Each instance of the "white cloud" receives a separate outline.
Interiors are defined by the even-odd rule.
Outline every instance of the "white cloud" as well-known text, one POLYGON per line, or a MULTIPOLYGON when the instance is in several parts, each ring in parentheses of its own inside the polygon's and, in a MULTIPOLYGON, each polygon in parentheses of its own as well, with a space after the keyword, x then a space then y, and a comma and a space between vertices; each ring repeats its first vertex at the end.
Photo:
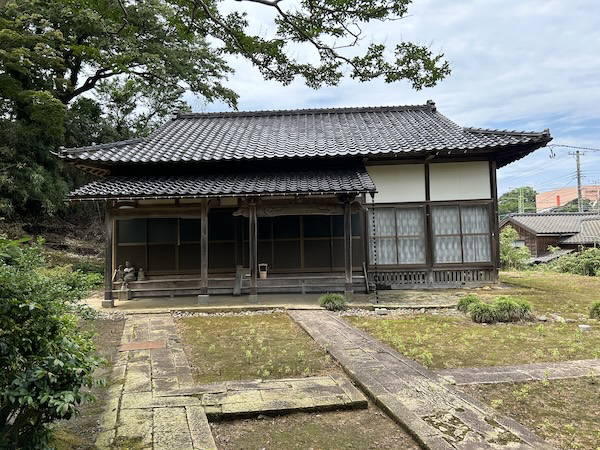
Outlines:
MULTIPOLYGON (((531 130, 550 128, 556 143, 600 147, 600 51, 600 30, 597 19, 600 15, 600 2, 593 0, 576 0, 572 2, 540 0, 467 0, 460 2, 436 0, 415 0, 409 10, 409 17, 399 21, 368 25, 363 28, 376 41, 383 40, 391 46, 403 39, 429 44, 435 51, 443 51, 453 67, 453 74, 437 87, 414 92, 406 82, 387 84, 378 80, 363 84, 346 78, 338 87, 326 87, 316 91, 306 87, 299 79, 289 86, 263 81, 258 71, 247 62, 239 59, 231 59, 236 72, 227 84, 240 94, 239 108, 243 110, 344 106, 358 106, 424 103, 428 99, 434 99, 440 111, 461 125, 531 130)), ((501 170, 499 176, 501 192, 518 182, 547 186, 574 170, 574 163, 565 158, 564 164, 549 165, 548 150, 541 150, 501 170), (541 168, 548 166, 548 171, 539 170, 528 177, 514 178, 514 174, 525 173, 530 167, 541 168)), ((230 8, 243 8, 252 14, 252 27, 267 32, 272 14, 260 6, 243 2, 232 2, 230 8)), ((593 174, 595 169, 600 179, 600 152, 589 152, 583 160, 584 169, 593 174)), ((225 105, 209 105, 208 110, 225 110, 225 105)), ((557 153, 564 154, 567 150, 557 149, 557 153)))

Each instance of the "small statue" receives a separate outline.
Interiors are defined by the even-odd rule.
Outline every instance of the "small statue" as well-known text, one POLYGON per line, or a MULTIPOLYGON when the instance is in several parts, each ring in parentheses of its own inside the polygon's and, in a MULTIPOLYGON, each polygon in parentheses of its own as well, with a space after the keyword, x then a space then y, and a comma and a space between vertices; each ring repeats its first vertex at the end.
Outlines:
POLYGON ((144 281, 145 279, 145 273, 142 267, 138 271, 137 281, 144 281))
POLYGON ((128 283, 129 282, 136 281, 135 268, 131 266, 130 262, 126 260, 125 267, 123 270, 124 275, 123 278, 124 282, 128 283))
POLYGON ((124 277, 124 273, 123 266, 121 265, 119 265, 117 271, 117 281, 122 282, 124 277))

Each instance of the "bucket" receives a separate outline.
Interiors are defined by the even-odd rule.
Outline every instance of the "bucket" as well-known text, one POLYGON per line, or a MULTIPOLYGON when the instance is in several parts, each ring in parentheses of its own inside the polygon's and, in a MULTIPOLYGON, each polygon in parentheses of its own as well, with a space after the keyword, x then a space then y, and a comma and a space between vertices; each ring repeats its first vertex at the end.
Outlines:
POLYGON ((259 275, 260 279, 266 279, 267 277, 268 264, 266 263, 259 263, 258 265, 259 271, 259 275))

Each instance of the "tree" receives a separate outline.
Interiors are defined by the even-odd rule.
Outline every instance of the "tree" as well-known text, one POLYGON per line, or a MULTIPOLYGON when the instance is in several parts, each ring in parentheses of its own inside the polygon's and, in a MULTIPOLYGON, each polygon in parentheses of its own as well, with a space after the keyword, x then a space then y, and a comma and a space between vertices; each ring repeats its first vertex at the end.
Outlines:
MULTIPOLYGON (((221 101, 232 107, 237 105, 237 94, 223 84, 233 71, 225 59, 227 55, 246 58, 267 78, 287 84, 299 76, 312 88, 339 83, 344 73, 362 81, 381 77, 387 82, 406 80, 416 89, 432 86, 449 74, 449 66, 441 54, 434 54, 428 47, 404 41, 389 52, 382 43, 372 43, 364 49, 358 46, 363 36, 360 25, 372 21, 398 20, 406 15, 410 0, 304 0, 292 3, 279 0, 245 0, 273 11, 275 26, 268 35, 251 32, 247 14, 238 10, 224 12, 224 4, 218 0, 8 0, 0 10, 0 197, 0 213, 53 214, 61 208, 66 189, 63 169, 49 153, 64 143, 90 141, 90 137, 72 132, 65 141, 65 118, 72 107, 71 119, 84 113, 96 114, 90 104, 69 105, 82 96, 93 93, 99 99, 103 115, 112 110, 114 114, 106 119, 118 136, 143 135, 173 111, 183 106, 181 96, 188 90, 210 102, 221 101)), ((77 129, 107 139, 111 136, 88 124, 77 129)))
POLYGON ((522 198, 523 212, 536 212, 536 198, 537 192, 532 187, 526 186, 513 189, 500 196, 498 202, 498 210, 500 217, 519 212, 519 198, 522 198))
POLYGON ((515 243, 519 238, 518 232, 510 226, 505 226, 500 233, 500 256, 501 268, 509 270, 519 270, 526 266, 531 257, 531 253, 528 247, 524 246, 516 248, 515 243))

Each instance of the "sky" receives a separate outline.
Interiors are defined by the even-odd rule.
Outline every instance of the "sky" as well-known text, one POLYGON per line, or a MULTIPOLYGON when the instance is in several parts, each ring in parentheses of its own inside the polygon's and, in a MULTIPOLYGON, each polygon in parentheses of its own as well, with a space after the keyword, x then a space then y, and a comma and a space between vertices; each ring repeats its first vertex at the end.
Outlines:
MULTIPOLYGON (((238 109, 243 110, 294 109, 301 108, 423 104, 429 99, 435 100, 438 111, 462 126, 494 128, 524 131, 541 131, 548 128, 554 139, 551 143, 600 149, 600 1, 596 0, 464 0, 460 1, 414 0, 407 17, 399 21, 369 24, 362 27, 366 37, 363 42, 384 42, 392 47, 403 40, 429 45, 434 52, 443 52, 452 66, 452 74, 436 87, 415 91, 405 82, 387 84, 380 80, 363 83, 346 78, 337 87, 326 87, 316 90, 306 87, 300 79, 287 86, 262 79, 260 73, 244 60, 231 58, 230 62, 235 71, 226 84, 240 95, 238 109)), ((499 194, 520 186, 530 185, 540 192, 576 185, 574 149, 555 146, 551 149, 544 148, 498 171, 499 194)), ((268 34, 272 18, 269 9, 251 2, 223 2, 229 8, 248 11, 252 28, 268 34)), ((600 184, 600 151, 582 151, 581 164, 584 184, 600 184)), ((188 95, 187 99, 196 111, 225 111, 229 108, 223 104, 206 105, 188 95)), ((304 47, 294 52, 309 52, 304 47)))

